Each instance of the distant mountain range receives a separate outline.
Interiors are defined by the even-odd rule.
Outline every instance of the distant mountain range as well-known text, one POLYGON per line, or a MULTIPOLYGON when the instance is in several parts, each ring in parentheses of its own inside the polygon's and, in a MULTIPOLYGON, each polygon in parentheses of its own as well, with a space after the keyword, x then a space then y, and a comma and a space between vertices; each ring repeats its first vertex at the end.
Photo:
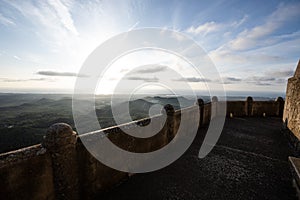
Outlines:
MULTIPOLYGON (((62 122, 70 124, 75 130, 72 111, 72 100, 71 95, 55 94, 0 94, 0 152, 3 152, 31 145, 36 144, 41 142, 49 126, 55 123, 62 122)), ((128 122, 139 119, 149 117, 149 110, 153 105, 158 104, 162 106, 169 104, 173 105, 175 110, 181 107, 186 107, 194 105, 194 100, 190 98, 169 96, 170 95, 158 96, 142 96, 132 99, 128 104, 121 99, 124 97, 121 95, 115 97, 118 98, 118 104, 114 105, 114 109, 119 111, 118 116, 121 120, 122 123, 128 122), (125 109, 129 104, 129 109, 130 117, 126 114, 125 109)), ((111 105, 111 96, 102 96, 100 95, 96 97, 95 103, 96 113, 101 128, 117 125, 113 117, 111 105)), ((230 97, 229 100, 245 100, 246 97, 230 97)), ((255 100, 274 100, 274 98, 268 98, 263 97, 259 98, 255 100)), ((210 101, 210 97, 206 96, 201 98, 206 102, 210 101)), ((84 117, 88 118, 89 114, 88 110, 84 117)), ((78 100, 83 102, 89 100, 83 99, 78 100)), ((156 113, 160 113, 159 109, 156 113)))

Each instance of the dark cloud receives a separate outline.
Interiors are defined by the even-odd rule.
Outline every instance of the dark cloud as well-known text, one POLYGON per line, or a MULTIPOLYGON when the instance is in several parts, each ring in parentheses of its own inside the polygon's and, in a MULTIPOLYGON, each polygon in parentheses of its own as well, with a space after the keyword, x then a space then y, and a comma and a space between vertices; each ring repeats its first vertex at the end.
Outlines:
POLYGON ((286 79, 280 78, 276 80, 276 83, 279 84, 285 84, 286 86, 287 80, 286 79))
POLYGON ((264 86, 270 86, 275 84, 270 83, 256 82, 255 85, 264 86))
POLYGON ((254 77, 250 77, 246 79, 246 83, 255 84, 255 85, 264 86, 279 85, 277 84, 283 85, 281 84, 286 84, 286 82, 287 80, 283 78, 278 78, 266 76, 257 77, 259 76, 252 76, 254 77))
POLYGON ((146 65, 141 67, 145 67, 145 69, 136 70, 136 71, 134 72, 143 74, 150 73, 154 73, 164 71, 168 68, 166 66, 158 65, 146 65))
POLYGON ((294 73, 294 71, 292 70, 279 70, 277 71, 273 71, 268 73, 268 76, 275 77, 292 77, 294 73))
POLYGON ((230 81, 234 82, 238 82, 242 80, 243 79, 232 77, 227 77, 224 79, 230 81))
POLYGON ((274 81, 277 79, 273 77, 261 76, 254 76, 247 78, 248 83, 249 81, 252 82, 250 81, 258 82, 263 81, 261 82, 268 81, 274 81))
POLYGON ((223 84, 234 84, 238 82, 241 82, 243 80, 241 78, 231 77, 223 77, 223 84))
POLYGON ((127 80, 139 80, 147 82, 157 82, 159 79, 155 77, 150 78, 152 77, 147 78, 149 77, 128 77, 127 80))
POLYGON ((262 86, 279 85, 286 84, 287 80, 286 78, 289 77, 293 76, 294 71, 292 70, 276 70, 274 71, 266 72, 264 73, 260 76, 252 76, 244 78, 228 77, 223 77, 223 84, 236 84, 243 83, 257 85, 262 86))
POLYGON ((45 78, 36 78, 22 79, 17 79, 3 78, 2 81, 5 82, 20 82, 35 81, 50 81, 49 79, 45 78))
POLYGON ((210 81, 212 80, 203 78, 195 77, 188 77, 186 78, 174 79, 174 81, 190 82, 212 82, 210 81))
MULTIPOLYGON (((268 76, 252 76, 245 78, 245 79, 233 77, 223 77, 223 84, 238 84, 243 83, 261 86, 269 86, 273 85, 286 84, 286 80, 287 81, 285 78, 268 76)), ((285 73, 279 73, 282 74, 288 74, 287 72, 285 73)))
POLYGON ((88 77, 85 75, 79 74, 72 72, 65 72, 49 71, 38 71, 37 74, 47 76, 54 76, 69 77, 88 77))

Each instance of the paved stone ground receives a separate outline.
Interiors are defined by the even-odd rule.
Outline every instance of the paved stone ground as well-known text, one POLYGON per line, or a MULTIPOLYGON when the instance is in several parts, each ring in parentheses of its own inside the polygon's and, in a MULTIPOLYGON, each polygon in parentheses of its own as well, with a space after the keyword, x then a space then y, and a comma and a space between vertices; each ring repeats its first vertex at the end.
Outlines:
POLYGON ((144 174, 138 174, 131 177, 126 181, 109 191, 99 195, 97 199, 152 199, 175 199, 184 199, 188 200, 199 199, 224 199, 228 200, 233 199, 268 199, 281 200, 296 199, 296 194, 292 184, 292 180, 287 159, 292 153, 289 148, 286 140, 280 131, 282 121, 278 118, 233 118, 226 121, 225 126, 220 139, 217 144, 209 155, 203 159, 199 159, 197 156, 205 132, 205 128, 200 129, 198 134, 194 142, 187 152, 179 159, 169 166, 158 171, 144 174))

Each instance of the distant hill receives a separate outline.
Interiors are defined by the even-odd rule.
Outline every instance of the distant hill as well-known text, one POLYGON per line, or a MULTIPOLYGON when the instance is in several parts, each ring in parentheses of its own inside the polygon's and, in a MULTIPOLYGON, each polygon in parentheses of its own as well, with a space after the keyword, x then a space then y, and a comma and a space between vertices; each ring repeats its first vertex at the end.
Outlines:
POLYGON ((64 97, 69 97, 70 99, 71 95, 69 94, 40 94, 16 93, 17 94, 11 93, 0 93, 0 107, 17 106, 26 103, 28 103, 44 98, 56 100, 60 99, 64 97))
MULTIPOLYGON (((13 106, 0 107, 0 152, 3 152, 39 143, 41 142, 45 134, 48 127, 53 124, 59 122, 64 122, 73 125, 72 111, 71 106, 71 99, 63 99, 57 100, 45 98, 38 99, 30 97, 26 97, 26 103, 20 103, 25 101, 12 102, 6 105, 11 105, 13 106)), ((15 99, 11 95, 11 99, 15 99)))
POLYGON ((182 107, 188 107, 194 105, 194 101, 192 100, 187 99, 183 97, 165 97, 155 96, 153 97, 146 97, 145 99, 150 102, 162 105, 171 104, 174 108, 176 110, 181 108, 182 107), (181 104, 183 105, 180 105, 181 104))
MULTIPOLYGON (((72 109, 72 100, 71 95, 39 94, 0 94, 0 152, 3 152, 20 148, 39 143, 41 142, 49 126, 55 123, 62 122, 70 124, 75 131, 72 109)), ((136 120, 149 117, 149 111, 152 106, 156 104, 163 106, 170 103, 176 109, 189 106, 194 105, 194 100, 182 97, 166 96, 147 96, 139 97, 129 102, 129 108, 130 118, 126 118, 127 115, 124 108, 127 106, 125 96, 117 95, 115 98, 119 99, 119 104, 114 105, 116 110, 121 111, 118 115, 120 118, 122 123, 130 122, 132 120, 136 120)), ((95 102, 96 114, 101 127, 104 128, 116 125, 116 123, 113 117, 111 105, 111 96, 97 96, 95 102)), ((85 110, 82 113, 83 120, 88 120, 91 111, 85 110)), ((228 100, 244 100, 245 97, 234 96, 236 97, 229 97, 228 100)), ((207 103, 211 98, 206 96, 201 98, 207 103)), ((274 100, 270 98, 254 98, 257 100, 274 100)), ((81 103, 89 100, 83 98, 78 101, 81 103)))
MULTIPOLYGON (((0 152, 4 152, 39 143, 41 142, 49 126, 55 123, 62 122, 70 124, 75 129, 72 112, 72 101, 71 97, 67 95, 37 94, 0 94, 0 152)), ((149 97, 142 99, 136 99, 129 102, 129 108, 131 119, 124 117, 127 116, 125 112, 120 114, 119 116, 123 121, 124 123, 143 118, 149 117, 149 109, 155 104, 161 104, 162 106, 166 104, 172 104, 177 110, 179 107, 179 103, 175 97, 161 97, 157 96, 155 97, 149 97)), ((110 102, 111 101, 110 96, 98 96, 95 103, 98 120, 102 128, 116 125, 112 113, 110 102)), ((122 111, 127 104, 122 102, 116 106, 116 109, 122 111)), ((189 100, 182 98, 182 102, 186 105, 192 103, 189 100)), ((81 101, 88 101, 83 98, 81 101)), ((119 99, 123 99, 120 95, 119 99)))

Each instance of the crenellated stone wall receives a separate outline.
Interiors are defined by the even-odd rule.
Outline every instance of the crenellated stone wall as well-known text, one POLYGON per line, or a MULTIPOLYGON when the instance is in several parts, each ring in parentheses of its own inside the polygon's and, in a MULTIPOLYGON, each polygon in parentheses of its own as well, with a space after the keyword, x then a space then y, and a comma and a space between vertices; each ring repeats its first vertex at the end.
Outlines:
POLYGON ((246 101, 231 101, 227 102, 227 116, 240 117, 247 117, 245 116, 252 117, 260 117, 275 116, 282 117, 283 113, 284 105, 284 101, 282 97, 278 97, 275 101, 253 101, 253 97, 247 97, 246 101))
MULTIPOLYGON (((85 199, 92 198, 94 194, 110 188, 131 176, 130 174, 112 169, 104 165, 95 159, 85 148, 80 139, 71 128, 68 124, 55 124, 50 127, 42 144, 33 146, 8 153, 0 154, 0 196, 9 199, 85 199)), ((167 116, 167 120, 160 132, 149 138, 133 138, 124 133, 120 127, 122 126, 126 129, 139 125, 147 125, 151 119, 144 119, 121 125, 101 130, 112 142, 121 148, 133 152, 148 152, 157 150, 168 144, 176 135, 180 122, 182 112, 190 112, 195 109, 199 110, 200 114, 200 120, 199 127, 207 126, 214 115, 216 115, 219 103, 227 103, 227 115, 231 117, 262 117, 271 116, 282 117, 283 103, 283 99, 279 98, 275 101, 266 101, 256 102, 249 96, 246 101, 218 102, 218 98, 213 98, 212 103, 204 104, 203 100, 199 99, 196 105, 191 107, 176 111, 169 106, 165 106, 167 116)), ((90 133, 79 136, 93 138, 96 134, 90 133)), ((161 116, 154 116, 159 120, 161 116)), ((192 114, 190 120, 194 119, 192 114)))

